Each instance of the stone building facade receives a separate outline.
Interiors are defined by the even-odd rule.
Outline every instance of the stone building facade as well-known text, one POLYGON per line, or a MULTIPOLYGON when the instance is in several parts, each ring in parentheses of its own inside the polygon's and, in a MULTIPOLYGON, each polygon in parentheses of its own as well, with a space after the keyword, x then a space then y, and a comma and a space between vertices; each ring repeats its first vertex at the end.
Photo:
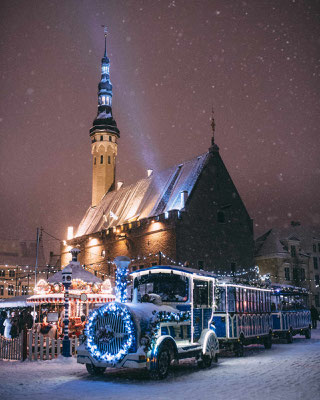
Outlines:
POLYGON ((270 230, 260 237, 255 242, 255 262, 258 266, 261 274, 270 273, 272 283, 277 283, 303 287, 309 290, 311 294, 311 302, 320 312, 320 289, 319 285, 320 269, 320 233, 319 229, 301 226, 299 223, 292 222, 290 227, 284 229, 274 228, 270 230))
MULTIPOLYGON (((23 241, 11 240, 0 240, 0 298, 10 298, 16 296, 33 294, 35 277, 36 242, 32 242, 28 243, 23 241)), ((45 277, 51 273, 51 271, 45 261, 44 253, 42 243, 40 241, 38 260, 38 278, 45 277)))

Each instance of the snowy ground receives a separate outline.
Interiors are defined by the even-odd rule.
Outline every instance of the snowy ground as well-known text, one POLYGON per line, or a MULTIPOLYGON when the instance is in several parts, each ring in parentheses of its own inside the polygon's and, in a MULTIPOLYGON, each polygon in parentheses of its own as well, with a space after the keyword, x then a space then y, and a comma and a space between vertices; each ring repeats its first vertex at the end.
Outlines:
POLYGON ((46 399, 70 400, 77 399, 103 399, 107 400, 120 399, 167 399, 171 397, 175 400, 184 399, 193 400, 197 399, 206 400, 234 399, 283 400, 314 400, 320 398, 320 329, 312 332, 312 340, 307 340, 302 337, 296 336, 292 345, 281 342, 274 344, 271 350, 265 350, 260 346, 253 346, 247 347, 244 359, 225 355, 220 358, 218 365, 206 370, 199 370, 195 363, 190 361, 173 368, 169 377, 164 381, 156 382, 150 381, 144 372, 133 370, 114 370, 107 372, 101 377, 92 377, 87 374, 84 366, 77 364, 74 359, 37 362, 10 362, 0 361, 0 399, 5 400, 23 399, 27 400, 46 399))

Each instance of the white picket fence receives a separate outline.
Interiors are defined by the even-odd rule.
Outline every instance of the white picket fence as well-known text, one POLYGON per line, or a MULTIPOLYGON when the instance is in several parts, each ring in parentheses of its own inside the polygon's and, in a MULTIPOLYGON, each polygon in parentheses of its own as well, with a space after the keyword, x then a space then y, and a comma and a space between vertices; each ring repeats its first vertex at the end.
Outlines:
POLYGON ((13 339, 8 339, 3 336, 0 335, 0 359, 11 360, 19 360, 22 358, 23 350, 23 334, 20 334, 17 338, 13 339))
MULTIPOLYGON (((45 337, 41 334, 35 333, 30 330, 27 335, 28 355, 28 359, 31 361, 46 360, 50 360, 55 358, 61 354, 62 348, 62 339, 50 339, 49 337, 45 337)), ((70 339, 71 344, 70 347, 70 355, 76 355, 76 351, 79 345, 79 340, 76 336, 70 339)))

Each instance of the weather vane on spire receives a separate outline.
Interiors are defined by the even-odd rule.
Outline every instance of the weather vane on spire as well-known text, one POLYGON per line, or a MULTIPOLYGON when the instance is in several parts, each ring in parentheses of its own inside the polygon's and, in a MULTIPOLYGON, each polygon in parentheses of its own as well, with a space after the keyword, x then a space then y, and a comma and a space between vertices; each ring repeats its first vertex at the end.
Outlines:
POLYGON ((106 40, 108 33, 108 29, 106 25, 102 25, 100 26, 104 28, 104 30, 105 44, 105 48, 104 57, 107 57, 106 44, 106 40))
POLYGON ((100 26, 104 28, 104 36, 106 37, 107 36, 109 32, 108 33, 108 29, 106 25, 102 25, 100 26))
POLYGON ((216 126, 214 116, 214 110, 212 105, 211 125, 212 131, 211 145, 209 149, 210 153, 217 152, 219 151, 219 147, 215 144, 215 128, 216 126))
POLYGON ((215 129, 215 125, 214 112, 213 105, 212 108, 212 114, 211 119, 212 135, 212 144, 214 144, 214 139, 215 129))

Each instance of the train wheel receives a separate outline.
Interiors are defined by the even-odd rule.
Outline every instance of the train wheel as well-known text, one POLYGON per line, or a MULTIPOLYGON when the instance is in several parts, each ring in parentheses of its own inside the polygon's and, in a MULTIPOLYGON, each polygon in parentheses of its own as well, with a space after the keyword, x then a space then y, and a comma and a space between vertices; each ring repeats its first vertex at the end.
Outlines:
POLYGON ((236 357, 243 357, 244 355, 244 347, 242 343, 243 342, 239 342, 235 345, 234 352, 236 357))
POLYGON ((307 339, 311 339, 311 329, 309 328, 305 330, 305 338, 307 339))
POLYGON ((92 364, 87 363, 86 366, 87 371, 90 375, 94 376, 98 376, 103 375, 106 369, 105 367, 97 367, 92 364))
POLYGON ((289 330, 286 335, 286 339, 288 344, 289 344, 293 343, 293 337, 292 332, 293 331, 289 330))
POLYGON ((152 379, 156 380, 160 380, 166 378, 168 374, 170 365, 170 352, 168 347, 167 346, 163 346, 159 351, 158 355, 157 356, 156 366, 154 370, 150 371, 150 375, 152 379))

